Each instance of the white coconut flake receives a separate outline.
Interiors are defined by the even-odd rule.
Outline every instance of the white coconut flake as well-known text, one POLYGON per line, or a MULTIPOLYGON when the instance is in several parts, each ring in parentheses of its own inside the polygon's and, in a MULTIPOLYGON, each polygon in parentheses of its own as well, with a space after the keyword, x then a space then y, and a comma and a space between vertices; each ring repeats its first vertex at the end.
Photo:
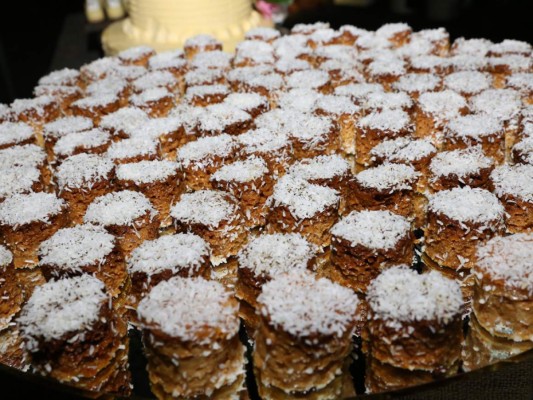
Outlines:
POLYGON ((56 232, 52 237, 41 243, 38 252, 40 265, 46 265, 62 271, 68 271, 74 273, 79 273, 83 272, 82 268, 96 265, 99 266, 106 262, 106 257, 115 249, 115 240, 114 236, 106 232, 103 228, 91 225, 78 225, 71 228, 63 228, 56 232))
POLYGON ((128 87, 128 82, 124 79, 119 78, 115 76, 108 76, 103 79, 94 82, 88 85, 85 90, 86 95, 92 96, 96 96, 100 95, 109 94, 117 96, 121 95, 127 91, 128 87))
POLYGON ((287 91, 283 91, 278 94, 277 104, 280 109, 289 110, 294 110, 300 112, 309 113, 315 111, 317 102, 323 95, 313 89, 305 88, 295 88, 287 91))
POLYGON ((476 94, 491 87, 492 83, 492 79, 489 74, 476 71, 460 71, 447 75, 443 81, 445 87, 459 93, 476 94))
POLYGON ((519 91, 529 95, 529 93, 533 91, 533 73, 516 73, 508 76, 506 81, 508 86, 519 91))
POLYGON ((118 53, 117 56, 120 60, 127 61, 134 61, 139 60, 145 57, 147 57, 155 53, 154 48, 144 45, 140 45, 142 46, 131 47, 118 53))
POLYGON ((290 146, 291 144, 287 135, 283 133, 265 128, 260 128, 258 129, 249 131, 236 137, 238 143, 243 146, 242 150, 244 154, 253 154, 256 152, 270 154, 290 146))
MULTIPOLYGON (((513 146, 512 151, 520 154, 523 162, 530 165, 533 165, 533 136, 528 136, 523 139, 513 146)), ((1 154, 0 156, 0 166, 1 164, 1 154)))
POLYGON ((245 39, 249 40, 252 39, 259 39, 269 41, 276 39, 282 35, 279 30, 273 28, 263 27, 258 27, 248 30, 245 34, 245 39))
POLYGON ((239 182, 241 183, 246 182, 250 182, 256 179, 258 179, 264 176, 268 173, 268 169, 266 163, 261 157, 251 156, 245 160, 239 161, 224 165, 212 175, 211 180, 214 181, 239 182))
POLYGON ((494 160, 491 158, 486 156, 480 146, 475 146, 464 149, 442 152, 438 153, 432 160, 429 167, 432 176, 431 180, 434 181, 441 177, 451 176, 455 176, 460 179, 480 172, 480 170, 489 168, 494 165, 494 160))
POLYGON ((140 156, 147 156, 157 155, 159 145, 157 141, 146 137, 133 137, 131 138, 122 140, 111 144, 106 153, 106 156, 112 160, 119 160, 128 158, 132 158, 140 156))
POLYGON ((187 101, 191 101, 194 97, 205 98, 206 96, 223 95, 227 95, 231 92, 227 85, 216 84, 218 85, 211 85, 191 86, 187 88, 184 99, 187 101))
POLYGON ((55 106, 56 100, 53 96, 45 95, 37 97, 28 99, 17 99, 13 101, 10 106, 12 112, 16 115, 21 115, 26 113, 30 113, 34 114, 38 117, 44 117, 46 111, 46 107, 55 106))
POLYGON ((497 118, 484 114, 471 114, 464 116, 458 116, 449 121, 446 126, 445 133, 446 136, 460 138, 472 138, 474 139, 497 134, 499 137, 503 137, 503 125, 497 118))
POLYGON ((403 23, 399 22, 400 23, 388 23, 383 25, 375 31, 376 35, 385 37, 389 40, 393 39, 395 35, 402 33, 411 33, 412 29, 407 23, 403 23))
POLYGON ((45 124, 43 128, 43 135, 46 139, 48 137, 56 139, 62 137, 71 133, 84 131, 89 130, 93 128, 93 122, 91 118, 84 117, 78 116, 70 116, 66 117, 60 118, 52 122, 45 124))
POLYGON ((142 91, 137 94, 130 96, 129 100, 132 105, 138 107, 145 106, 152 102, 156 102, 160 101, 164 99, 172 99, 173 95, 167 88, 163 87, 154 87, 156 88, 147 89, 142 91))
POLYGON ((226 157, 236 150, 236 141, 232 136, 225 134, 201 138, 195 141, 190 142, 178 149, 176 160, 185 167, 194 166, 201 169, 208 165, 213 157, 226 157))
POLYGON ((269 108, 269 103, 268 99, 264 96, 260 95, 256 93, 231 93, 225 98, 224 103, 247 112, 249 112, 259 107, 267 109, 269 108))
POLYGON ((488 89, 470 99, 470 106, 473 111, 479 113, 485 113, 497 118, 503 122, 509 121, 518 115, 522 106, 520 96, 518 92, 512 89, 488 89))
POLYGON ((373 158, 381 158, 387 162, 398 162, 402 163, 409 162, 414 162, 437 152, 437 150, 433 145, 430 140, 424 139, 415 140, 408 137, 400 137, 395 139, 383 141, 372 149, 370 153, 373 158))
POLYGON ((130 226, 136 219, 141 217, 148 213, 152 217, 158 213, 153 207, 148 198, 141 193, 127 190, 114 192, 98 197, 88 206, 84 219, 84 223, 92 223, 104 226, 116 225, 121 226, 130 226))
POLYGON ((503 165, 496 168, 494 170, 491 174, 490 178, 494 186, 494 191, 497 196, 501 198, 510 195, 514 196, 525 202, 532 204, 533 202, 533 165, 526 165, 518 164, 513 166, 503 165))
POLYGON ((27 224, 34 222, 39 222, 50 223, 50 217, 57 215, 66 208, 66 204, 64 200, 57 198, 55 194, 41 192, 36 193, 22 194, 16 194, 10 197, 6 198, 4 202, 0 203, 0 223, 14 227, 27 224))
POLYGON ((269 199, 269 203, 273 206, 285 206, 295 218, 301 219, 310 218, 330 207, 337 205, 339 200, 339 193, 335 190, 322 186, 311 184, 301 178, 288 175, 284 175, 276 184, 272 195, 269 199))
POLYGON ((233 197, 224 192, 213 190, 202 190, 183 194, 180 199, 171 209, 170 216, 178 221, 191 224, 202 224, 211 227, 215 227, 219 226, 221 222, 231 220, 235 218, 237 211, 237 207, 233 197))
POLYGON ((350 289, 341 286, 325 278, 316 279, 313 275, 300 272, 293 272, 276 277, 262 287, 262 292, 258 299, 261 314, 268 318, 270 324, 275 328, 288 333, 298 338, 316 338, 316 335, 341 337, 354 330, 355 321, 357 317, 356 312, 359 301, 356 294, 350 289))
POLYGON ((208 281, 201 278, 182 278, 177 277, 162 282, 155 286, 139 304, 137 311, 141 326, 146 329, 156 328, 173 338, 177 338, 182 341, 188 341, 201 344, 210 342, 214 338, 205 335, 206 331, 224 335, 228 340, 238 333, 240 322, 238 315, 238 303, 233 300, 233 293, 229 291, 220 283, 216 281, 208 281))
POLYGON ((439 86, 441 82, 441 78, 435 74, 429 73, 412 73, 401 76, 398 81, 393 83, 392 85, 396 90, 403 91, 410 93, 416 92, 421 93, 431 91, 435 91, 439 86))
POLYGON ((94 183, 104 180, 109 178, 114 166, 111 161, 98 155, 84 153, 69 157, 57 168, 55 176, 58 186, 60 190, 68 190, 68 188, 91 188, 94 183))
POLYGON ((118 180, 125 181, 132 181, 137 184, 141 184, 148 183, 165 181, 169 177, 178 174, 179 168, 179 164, 175 162, 165 160, 161 161, 158 160, 148 161, 147 160, 134 163, 121 164, 116 167, 116 176, 118 180))
POLYGON ((209 84, 217 82, 224 79, 224 71, 217 69, 200 68, 187 72, 184 76, 184 80, 187 86, 197 86, 209 84))
POLYGON ((3 268, 9 266, 13 260, 13 256, 11 252, 5 246, 1 245, 0 246, 0 267, 3 268))
POLYGON ((517 289, 522 290, 526 290, 531 297, 533 293, 533 236, 531 233, 521 233, 504 237, 497 236, 491 239, 486 243, 477 248, 477 261, 474 265, 473 273, 480 278, 486 276, 493 280, 503 280, 505 287, 510 290, 517 289))
POLYGON ((471 188, 467 186, 462 188, 454 188, 449 190, 441 191, 429 196, 428 210, 432 211, 436 213, 441 213, 454 220, 460 222, 486 223, 503 222, 504 209, 496 196, 488 191, 480 188, 471 188))
POLYGON ((460 37, 455 40, 452 46, 451 50, 452 54, 472 54, 476 55, 485 56, 493 45, 492 41, 482 38, 477 38, 465 39, 464 37, 460 37))
POLYGON ((300 71, 312 69, 312 65, 308 61, 287 56, 277 60, 275 64, 275 71, 282 74, 289 74, 296 71, 300 71))
POLYGON ((260 40, 246 40, 241 42, 237 45, 234 63, 237 65, 251 61, 256 64, 271 64, 275 62, 274 53, 274 47, 270 44, 260 40))
POLYGON ((25 123, 21 122, 4 122, 0 124, 0 146, 7 145, 16 144, 34 138, 34 132, 31 126, 25 123))
POLYGON ((36 287, 28 302, 23 308, 17 322, 20 327, 22 335, 26 340, 26 348, 30 351, 37 351, 38 341, 43 339, 47 342, 54 340, 58 340, 71 333, 83 333, 92 329, 93 325, 98 321, 102 308, 106 307, 107 301, 104 284, 96 278, 89 275, 82 275, 78 277, 51 281, 36 287))
POLYGON ((360 119, 357 123, 361 129, 369 129, 390 132, 394 133, 413 129, 413 127, 408 113, 400 109, 384 109, 384 110, 371 113, 360 119))
POLYGON ((90 63, 83 65, 80 69, 81 74, 87 77, 91 80, 99 79, 103 77, 109 73, 116 67, 120 65, 120 60, 115 57, 104 57, 96 60, 90 63))
POLYGON ((184 48, 196 48, 200 50, 204 49, 210 46, 216 46, 214 47, 222 46, 222 43, 217 39, 215 37, 208 34, 200 34, 191 37, 186 40, 184 44, 184 48))
POLYGON ((304 70, 302 71, 297 71, 290 74, 286 79, 287 87, 290 88, 299 88, 316 89, 327 84, 330 80, 329 74, 327 72, 318 70, 304 70))
POLYGON ((292 233, 286 234, 277 233, 273 234, 264 234, 251 239, 249 243, 239 252, 238 257, 239 268, 247 268, 256 276, 265 276, 271 278, 286 273, 297 270, 306 270, 318 249, 299 234, 292 233))
POLYGON ((28 145, 14 146, 1 150, 0 151, 0 169, 7 169, 19 166, 31 166, 38 167, 45 164, 46 158, 46 153, 40 146, 33 144, 26 144, 28 145))
POLYGON ((342 85, 335 88, 334 92, 336 95, 347 96, 356 101, 361 100, 366 98, 368 94, 375 92, 384 92, 384 89, 382 85, 377 83, 353 83, 355 84, 342 85))
POLYGON ((53 71, 39 79, 38 84, 41 85, 48 85, 61 86, 65 85, 69 86, 77 84, 81 73, 77 70, 68 68, 64 68, 59 70, 53 71))
POLYGON ((400 76, 406 73, 406 65, 404 60, 398 57, 381 57, 377 58, 368 65, 367 69, 371 76, 385 76, 389 75, 396 76, 400 76))
POLYGON ((417 56, 411 57, 410 62, 411 67, 420 70, 426 70, 429 72, 435 72, 439 69, 443 69, 449 65, 449 57, 442 57, 434 55, 419 55, 417 56))
POLYGON ((318 110, 331 114, 335 116, 347 115, 351 115, 353 116, 357 114, 361 111, 360 107, 356 106, 348 96, 330 95, 323 95, 318 97, 314 107, 318 110))
POLYGON ((233 57, 231 54, 225 52, 220 50, 215 50, 217 51, 201 52, 197 53, 190 62, 189 65, 193 68, 207 68, 224 69, 228 69, 231 65, 233 57))
POLYGON ((127 262, 127 269, 130 274, 139 273, 143 273, 149 276, 154 275, 170 269, 174 275, 183 270, 188 270, 191 276, 202 267, 206 258, 209 257, 210 249, 208 244, 203 239, 196 235, 189 233, 179 233, 172 235, 166 235, 154 240, 145 241, 133 251, 127 262))
POLYGON ((106 143, 110 142, 111 138, 110 134, 100 129, 96 128, 87 131, 71 133, 59 139, 54 146, 54 153, 57 155, 68 156, 72 155, 77 148, 89 149, 105 145, 106 143))
POLYGON ((463 301, 460 285, 454 280, 447 278, 435 270, 425 274, 419 274, 403 265, 384 270, 370 285, 366 294, 370 309, 374 317, 384 321, 388 326, 399 329, 407 324, 417 321, 435 321, 441 324, 446 324, 461 316, 463 301))
POLYGON ((313 158, 300 160, 291 166, 287 172, 291 175, 308 181, 324 179, 331 179, 349 174, 351 170, 350 164, 342 156, 335 154, 333 155, 323 155, 313 158))
POLYGON ((357 212, 355 210, 335 224, 331 230, 332 235, 349 241, 353 247, 358 246, 363 246, 370 249, 383 250, 393 249, 400 240, 408 236, 411 228, 410 222, 406 218, 388 211, 365 211, 357 212))
POLYGON ((413 107, 413 102, 411 98, 407 93, 403 92, 372 92, 367 95, 364 104, 365 107, 371 109, 407 109, 413 107))
POLYGON ((510 54, 499 57, 489 57, 487 60, 489 66, 494 68, 503 67, 509 70, 513 73, 526 72, 530 71, 533 64, 530 56, 525 56, 517 54, 510 54))
POLYGON ((221 103, 206 107, 205 112, 199 116, 198 122, 198 126, 200 130, 208 132, 218 132, 223 133, 224 129, 234 124, 249 121, 251 120, 251 115, 241 109, 232 106, 228 104, 221 103))
POLYGON ((152 71, 138 78, 132 82, 132 86, 134 90, 140 92, 144 90, 151 89, 157 87, 166 87, 170 88, 175 86, 179 83, 177 79, 172 73, 162 70, 164 71, 152 71))
POLYGON ((187 66, 187 62, 184 58, 184 54, 183 51, 178 49, 179 50, 175 50, 159 53, 154 55, 150 57, 148 65, 151 70, 177 69, 181 69, 187 66))
POLYGON ((355 176, 356 181, 364 187, 376 189, 381 191, 386 190, 394 191, 397 190, 408 190, 412 189, 413 185, 419 174, 412 166, 401 164, 387 163, 379 166, 367 169, 360 172, 355 176))

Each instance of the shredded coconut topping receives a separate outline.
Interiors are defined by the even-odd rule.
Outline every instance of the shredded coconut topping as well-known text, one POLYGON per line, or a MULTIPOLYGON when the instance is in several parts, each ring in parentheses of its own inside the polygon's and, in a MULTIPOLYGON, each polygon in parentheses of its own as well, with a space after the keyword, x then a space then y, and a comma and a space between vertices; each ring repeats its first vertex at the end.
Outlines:
POLYGON ((174 338, 178 338, 183 341, 189 341, 199 343, 207 343, 213 338, 206 335, 206 331, 218 335, 222 334, 228 339, 238 334, 240 323, 238 316, 238 303, 233 299, 233 294, 217 281, 208 281, 201 278, 182 278, 176 277, 162 282, 155 286, 139 304, 137 311, 142 326, 147 329, 156 328, 174 338))
POLYGON ((64 200, 57 198, 55 194, 40 192, 37 193, 21 194, 16 194, 7 198, 4 202, 0 203, 0 223, 11 226, 18 226, 40 221, 40 222, 49 223, 50 217, 57 215, 66 208, 66 204, 64 200))
POLYGON ((359 301, 356 294, 350 289, 341 286, 325 278, 316 279, 313 275, 301 272, 294 272, 276 277, 262 287, 262 292, 258 298, 261 314, 269 318, 269 323, 276 329, 280 329, 299 338, 312 337, 318 334, 322 336, 335 336, 340 337, 353 330, 356 317, 356 312, 359 301))
POLYGON ((386 190, 408 190, 412 189, 413 185, 419 174, 412 166, 403 164, 386 163, 376 167, 367 169, 360 172, 354 178, 363 186, 369 188, 373 188, 381 191, 386 190))
POLYGON ((404 111, 400 109, 386 109, 377 112, 373 112, 362 118, 358 122, 358 126, 363 129, 370 129, 391 132, 400 132, 404 130, 413 130, 409 115, 404 111))
POLYGON ((0 267, 6 267, 10 265, 13 260, 13 256, 11 252, 5 246, 1 245, 0 246, 0 267))
POLYGON ((31 126, 25 123, 21 122, 5 122, 0 124, 0 145, 16 144, 32 138, 34 134, 33 130, 31 126))
POLYGON ((64 68, 64 69, 53 71, 47 75, 39 79, 38 84, 41 85, 52 85, 56 86, 69 85, 75 85, 80 77, 80 72, 74 69, 64 68))
POLYGON ((460 286, 456 281, 445 277, 435 270, 425 274, 419 274, 405 266, 398 266, 384 270, 370 285, 367 292, 367 299, 374 318, 379 318, 391 327, 402 328, 403 324, 418 321, 435 321, 441 324, 446 324, 456 318, 460 317, 463 305, 463 299, 460 286))
POLYGON ((194 68, 209 68, 226 69, 230 67, 233 56, 230 54, 223 51, 217 50, 218 51, 201 52, 197 53, 194 57, 190 62, 190 66, 194 68))
POLYGON ((218 85, 211 85, 191 86, 187 88, 185 95, 185 100, 189 101, 196 97, 204 98, 204 97, 212 95, 227 95, 230 91, 227 85, 216 84, 218 85))
POLYGON ((139 136, 126 139, 117 142, 113 142, 108 149, 106 153, 106 156, 113 160, 117 160, 146 155, 157 155, 158 147, 158 142, 150 138, 139 136))
POLYGON ((92 119, 86 117, 76 116, 70 116, 66 117, 60 118, 54 121, 44 125, 43 130, 43 134, 45 137, 58 138, 62 137, 71 133, 85 131, 93 128, 93 123, 92 119))
POLYGON ((165 160, 161 161, 157 160, 151 161, 145 161, 133 163, 121 164, 116 167, 116 176, 118 180, 127 180, 132 181, 138 184, 148 183, 165 180, 169 177, 177 174, 179 170, 179 164, 175 162, 165 160))
POLYGON ((354 104, 348 96, 330 95, 324 95, 322 96, 318 96, 317 100, 315 104, 315 108, 334 115, 341 115, 345 114, 352 115, 356 114, 362 110, 354 104))
POLYGON ((529 203, 533 203, 533 165, 526 165, 518 164, 513 166, 503 165, 498 167, 492 172, 490 177, 494 185, 494 192, 499 198, 509 195, 515 196, 524 201, 529 203))
POLYGON ((232 196, 224 192, 212 190, 201 190, 195 192, 183 194, 180 200, 172 208, 170 214, 172 218, 181 222, 195 224, 202 224, 211 227, 215 227, 219 226, 221 222, 234 219, 238 210, 235 202, 232 196))
POLYGON ((10 107, 14 114, 19 115, 29 112, 34 113, 39 117, 43 117, 46 111, 46 107, 52 106, 57 102, 53 96, 45 95, 37 97, 28 99, 17 99, 12 102, 10 107))
POLYGON ((413 103, 412 99, 407 93, 403 92, 373 92, 366 95, 365 107, 372 109, 406 109, 412 107, 413 103))
POLYGON ((396 35, 400 33, 409 33, 413 30, 408 24, 404 23, 386 23, 376 30, 376 35, 382 36, 388 39, 392 39, 396 35))
POLYGON ((399 76, 405 74, 406 70, 405 66, 405 62, 403 59, 396 57, 381 57, 376 59, 369 64, 367 68, 369 72, 372 76, 381 76, 388 75, 399 76))
POLYGON ((407 162, 413 162, 422 158, 428 156, 437 152, 437 150, 430 141, 426 139, 414 140, 408 137, 400 137, 398 138, 384 141, 374 147, 370 152, 371 156, 382 158, 386 161, 391 162, 398 162, 402 163, 407 162))
POLYGON ((71 106, 77 107, 81 109, 91 110, 100 107, 104 107, 117 101, 118 101, 117 94, 113 93, 104 93, 100 94, 96 94, 86 97, 82 98, 72 103, 71 106))
POLYGON ((168 270, 175 274, 184 269, 188 270, 191 275, 197 271, 204 264, 204 258, 208 257, 210 252, 209 245, 203 239, 196 235, 189 233, 179 233, 174 235, 165 235, 155 240, 145 241, 133 251, 127 263, 127 269, 130 274, 137 273, 143 273, 149 276, 168 270))
POLYGON ((86 213, 84 217, 84 222, 88 223, 92 223, 105 226, 116 225, 122 226, 127 225, 131 225, 136 219, 149 213, 151 217, 155 216, 157 212, 153 207, 149 200, 142 193, 125 190, 124 191, 114 192, 98 197, 88 206, 86 213))
POLYGON ((144 125, 149 119, 148 115, 140 109, 135 107, 124 107, 113 113, 107 115, 102 118, 99 125, 100 127, 108 130, 121 131, 128 135, 140 128, 144 126, 144 125))
POLYGON ((520 289, 528 291, 529 295, 533 294, 533 234, 520 233, 504 237, 497 236, 491 239, 486 243, 477 249, 477 256, 478 258, 473 271, 478 277, 488 276, 493 280, 503 280, 505 286, 509 289, 520 289))
POLYGON ((137 94, 130 96, 130 103, 135 106, 144 106, 151 102, 156 102, 166 98, 170 99, 174 98, 172 94, 167 88, 163 87, 154 87, 156 88, 147 89, 142 91, 137 94))
POLYGON ((452 46, 452 54, 473 54, 483 56, 485 56, 493 45, 491 41, 483 38, 479 38, 465 39, 464 37, 460 37, 455 40, 452 46))
POLYGON ((63 228, 58 231, 49 239, 41 243, 39 250, 39 259, 40 265, 49 265, 62 270, 67 270, 73 272, 82 272, 81 268, 96 265, 101 265, 106 261, 106 257, 113 251, 115 244, 115 240, 114 236, 106 232, 103 228, 91 225, 78 225, 71 228, 63 228))
POLYGON ((410 223, 406 218, 388 211, 364 211, 358 212, 354 211, 334 225, 331 231, 332 235, 342 238, 350 242, 353 247, 360 245, 371 249, 382 250, 393 249, 399 241, 409 235, 411 227, 410 223))
POLYGON ((342 85, 335 88, 334 92, 336 95, 347 96, 354 100, 358 100, 365 99, 368 94, 375 92, 384 92, 384 89, 382 85, 377 83, 356 83, 354 84, 342 85))
POLYGON ((141 91, 158 87, 171 87, 176 86, 178 82, 176 77, 171 73, 167 71, 164 70, 160 71, 152 71, 138 78, 131 83, 135 91, 141 91))
POLYGON ((23 336, 26 340, 26 346, 29 351, 38 351, 38 340, 50 341, 60 339, 67 334, 84 332, 92 329, 93 324, 97 322, 101 310, 107 303, 104 284, 96 278, 90 275, 85 274, 77 277, 48 282, 41 286, 37 286, 28 302, 23 308, 18 321, 23 336))
POLYGON ((423 93, 418 99, 418 104, 423 111, 429 114, 438 121, 447 120, 459 115, 461 109, 467 107, 467 103, 463 96, 451 90, 444 90, 440 92, 433 92, 423 93))
POLYGON ((533 91, 533 73, 517 73, 511 75, 507 77, 507 85, 517 90, 522 91, 528 93, 533 91))
POLYGON ((440 77, 434 74, 430 73, 425 73, 421 74, 415 73, 411 73, 413 74, 402 75, 398 81, 393 83, 392 86, 397 90, 408 92, 417 92, 421 93, 431 91, 437 89, 441 81, 440 77))
POLYGON ((279 30, 273 28, 263 27, 259 27, 248 30, 245 35, 245 39, 251 39, 260 38, 263 40, 268 40, 266 41, 272 40, 278 38, 281 34, 279 30))
POLYGON ((115 76, 107 76, 106 78, 96 81, 87 86, 85 90, 86 95, 95 96, 107 94, 118 96, 124 93, 128 87, 128 82, 124 79, 118 78, 115 76))
POLYGON ((184 58, 184 54, 182 50, 173 50, 156 54, 150 57, 148 65, 151 70, 176 69, 180 69, 186 66, 187 62, 184 58))
POLYGON ((470 106, 473 112, 485 113, 504 121, 508 121, 518 114, 522 105, 520 97, 518 92, 512 89, 488 89, 470 99, 470 106))
POLYGON ((263 41, 257 40, 245 40, 237 45, 234 63, 237 64, 250 60, 257 64, 271 64, 275 62, 274 53, 274 47, 270 44, 263 41))
POLYGON ((91 188, 93 183, 109 178, 110 174, 114 167, 113 163, 109 160, 98 155, 88 154, 83 153, 69 157, 57 168, 55 176, 59 189, 63 190, 67 188, 91 188))
POLYGON ((46 153, 40 146, 32 144, 26 144, 28 145, 14 146, 1 150, 0 151, 0 169, 7 169, 18 166, 33 166, 37 167, 45 164, 46 157, 46 153))
POLYGON ((187 39, 184 44, 184 48, 189 48, 194 47, 200 50, 204 49, 209 46, 222 46, 221 42, 214 37, 210 35, 206 34, 201 34, 193 36, 187 39))
POLYGON ((54 154, 68 156, 73 154, 76 149, 80 147, 85 149, 89 149, 104 145, 111 141, 111 136, 106 132, 98 128, 85 131, 71 133, 59 139, 54 146, 54 154))
POLYGON ((155 53, 154 49, 148 46, 135 46, 137 47, 132 47, 122 51, 117 54, 118 58, 125 61, 133 61, 138 60, 144 57, 147 57, 155 53))
POLYGON ((250 182, 261 177, 262 177, 268 173, 268 169, 266 163, 261 157, 252 156, 242 161, 237 161, 223 166, 211 176, 211 180, 216 181, 250 182))
POLYGON ((304 70, 302 71, 297 71, 292 73, 287 77, 286 81, 288 88, 304 88, 315 89, 327 84, 330 80, 329 74, 327 72, 319 70, 304 70))
POLYGON ((289 272, 296 270, 306 270, 310 262, 317 252, 317 248, 300 235, 295 233, 285 234, 276 233, 274 234, 264 234, 254 238, 240 251, 238 256, 239 268, 248 268, 255 276, 266 276, 270 278, 289 272))
POLYGON ((321 179, 331 179, 335 177, 349 174, 351 170, 350 164, 342 156, 335 154, 333 155, 321 155, 314 158, 301 160, 294 164, 289 168, 288 173, 296 177, 309 181, 321 179))
POLYGON ((446 124, 446 134, 453 137, 472 138, 477 138, 492 135, 499 134, 503 135, 503 127, 501 122, 497 118, 484 114, 472 114, 464 116, 457 116, 446 124))
POLYGON ((312 68, 311 64, 308 61, 290 57, 287 56, 279 59, 275 64, 275 68, 276 72, 285 74, 289 74, 293 72, 298 71, 307 70, 312 68))
POLYGON ((258 107, 269 107, 269 103, 267 98, 258 94, 254 93, 231 93, 225 98, 224 103, 242 110, 248 112, 258 107))
POLYGON ((454 175, 460 178, 479 173, 480 170, 489 168, 495 164, 492 158, 486 156, 480 146, 469 147, 469 148, 438 153, 432 160, 429 167, 432 175, 433 175, 432 180, 447 176, 454 175))
POLYGON ((241 109, 232 106, 228 104, 221 103, 212 105, 205 108, 206 112, 200 115, 198 125, 200 130, 210 132, 222 132, 225 128, 233 124, 251 120, 251 115, 241 109))
POLYGON ((459 71, 461 72, 456 72, 449 75, 444 78, 444 84, 447 88, 460 93, 475 94, 491 87, 492 79, 490 75, 488 74, 476 71, 459 71))
POLYGON ((203 168, 210 164, 212 158, 217 156, 220 157, 225 157, 233 153, 236 147, 236 141, 232 136, 225 134, 220 135, 200 138, 196 141, 190 142, 178 149, 177 156, 177 161, 185 167, 188 167, 193 165, 198 168, 203 168))
POLYGON ((339 195, 337 191, 330 188, 309 183, 301 178, 285 175, 276 184, 272 195, 269 201, 275 206, 286 206, 294 217, 299 219, 310 218, 323 211, 329 207, 338 205, 339 195))
POLYGON ((10 196, 17 193, 26 193, 31 191, 34 184, 39 182, 41 177, 40 170, 34 166, 28 165, 24 165, 22 166, 10 166, 8 169, 0 170, 0 199, 10 196))
POLYGON ((496 196, 488 191, 480 188, 471 188, 467 186, 462 188, 455 188, 448 190, 437 192, 429 197, 428 209, 434 212, 443 214, 452 219, 460 222, 491 223, 503 221, 504 209, 496 196))
POLYGON ((323 95, 313 89, 303 88, 295 88, 285 92, 285 91, 279 93, 277 100, 277 104, 279 108, 288 111, 294 110, 306 113, 313 112, 316 108, 317 102, 323 95))
POLYGON ((286 134, 264 128, 260 128, 255 130, 251 130, 245 133, 240 135, 236 138, 239 144, 243 145, 243 152, 246 154, 252 154, 256 152, 272 154, 271 153, 290 146, 290 142, 288 137, 286 134))
POLYGON ((184 79, 187 86, 196 86, 210 84, 218 81, 224 77, 224 71, 219 69, 212 69, 202 68, 190 71, 185 74, 184 79))

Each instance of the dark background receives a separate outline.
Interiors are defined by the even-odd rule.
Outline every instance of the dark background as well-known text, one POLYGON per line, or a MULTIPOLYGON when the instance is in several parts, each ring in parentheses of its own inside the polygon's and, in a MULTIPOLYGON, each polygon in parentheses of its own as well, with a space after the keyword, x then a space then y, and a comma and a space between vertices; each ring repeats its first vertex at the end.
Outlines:
MULTIPOLYGON (((8 6, 3 4, 0 26, 0 102, 9 103, 15 98, 29 97, 38 79, 51 70, 66 67, 78 68, 83 64, 102 55, 99 45, 99 35, 107 23, 93 25, 86 23, 83 11, 83 0, 11 0, 8 6)), ((468 37, 484 37, 494 41, 510 38, 533 42, 533 26, 530 8, 533 4, 531 0, 404 0, 408 7, 414 11, 410 14, 399 14, 392 11, 391 6, 394 0, 375 0, 370 7, 352 7, 325 5, 299 12, 289 17, 285 24, 288 28, 297 22, 329 21, 334 28, 344 24, 351 24, 370 29, 377 29, 382 23, 404 21, 408 23, 416 30, 424 28, 443 26, 451 33, 452 38, 463 36, 468 37), (438 21, 434 18, 428 18, 430 2, 455 3, 453 18, 438 21)))

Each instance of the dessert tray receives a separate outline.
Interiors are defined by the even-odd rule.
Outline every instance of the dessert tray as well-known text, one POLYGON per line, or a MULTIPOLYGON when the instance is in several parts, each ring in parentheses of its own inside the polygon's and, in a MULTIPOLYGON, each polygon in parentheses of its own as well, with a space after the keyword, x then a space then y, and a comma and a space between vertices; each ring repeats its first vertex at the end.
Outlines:
POLYGON ((404 23, 386 24, 374 32, 347 25, 335 30, 325 23, 296 25, 287 36, 269 28, 253 28, 230 55, 216 38, 203 34, 187 39, 184 49, 158 53, 146 46, 132 48, 75 69, 57 70, 40 79, 32 97, 0 106, 0 369, 18 379, 61 387, 81 396, 174 399, 330 399, 388 395, 428 398, 449 393, 499 394, 497 384, 514 386, 512 398, 531 398, 533 331, 533 61, 531 44, 514 40, 451 39, 444 28, 414 31, 404 23))

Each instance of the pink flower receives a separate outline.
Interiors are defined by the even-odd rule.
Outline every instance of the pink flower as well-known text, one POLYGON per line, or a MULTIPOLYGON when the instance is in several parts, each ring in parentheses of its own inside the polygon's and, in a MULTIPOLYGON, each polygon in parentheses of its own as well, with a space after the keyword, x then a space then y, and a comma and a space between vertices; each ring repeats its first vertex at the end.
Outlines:
POLYGON ((277 6, 276 5, 263 0, 257 0, 255 4, 258 11, 266 18, 267 18, 271 19, 274 12, 277 6))

